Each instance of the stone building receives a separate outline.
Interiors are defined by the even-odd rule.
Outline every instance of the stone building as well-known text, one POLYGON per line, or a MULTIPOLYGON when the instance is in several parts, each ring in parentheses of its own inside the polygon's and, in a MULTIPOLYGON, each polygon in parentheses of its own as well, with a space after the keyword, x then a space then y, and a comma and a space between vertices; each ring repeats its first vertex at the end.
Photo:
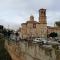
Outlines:
POLYGON ((52 29, 52 27, 48 27, 47 24, 46 13, 46 9, 43 9, 43 8, 39 10, 39 17, 38 22, 34 20, 34 16, 30 16, 29 22, 28 20, 26 23, 22 23, 20 29, 19 28, 20 36, 21 38, 25 39, 25 38, 38 37, 42 37, 47 38, 47 34, 51 33, 52 31, 52 30, 56 32, 58 32, 56 31, 60 32, 60 28, 53 27, 52 29))
POLYGON ((37 37, 47 37, 47 28, 46 15, 46 9, 40 9, 39 12, 39 21, 38 22, 34 20, 34 16, 30 16, 29 22, 28 20, 26 23, 22 23, 21 26, 22 26, 20 30, 21 34, 21 37, 24 38, 37 37))
POLYGON ((60 37, 60 27, 54 26, 55 27, 47 26, 47 33, 49 34, 53 32, 55 32, 59 35, 57 36, 60 37))

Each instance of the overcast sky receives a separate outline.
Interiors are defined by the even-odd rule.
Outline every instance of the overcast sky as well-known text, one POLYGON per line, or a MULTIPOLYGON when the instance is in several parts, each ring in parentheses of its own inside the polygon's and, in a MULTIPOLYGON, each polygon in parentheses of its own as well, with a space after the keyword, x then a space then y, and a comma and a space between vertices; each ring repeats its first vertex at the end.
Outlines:
POLYGON ((38 22, 38 15, 39 17, 38 13, 39 14, 38 10, 42 8, 43 8, 47 9, 47 13, 46 16, 47 14, 47 19, 48 25, 54 25, 52 24, 56 21, 59 21, 60 19, 60 0, 0 0, 0 25, 5 25, 3 26, 8 27, 9 24, 9 28, 14 28, 14 29, 19 27, 21 23, 26 22, 28 19, 29 21, 29 16, 32 15, 34 15, 36 21, 37 20, 38 22))

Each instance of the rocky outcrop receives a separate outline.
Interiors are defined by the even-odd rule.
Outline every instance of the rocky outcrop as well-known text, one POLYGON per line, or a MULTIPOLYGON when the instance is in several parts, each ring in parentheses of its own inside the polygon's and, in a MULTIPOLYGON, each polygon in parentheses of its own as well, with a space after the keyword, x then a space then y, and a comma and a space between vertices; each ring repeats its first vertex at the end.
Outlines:
POLYGON ((29 42, 21 41, 17 43, 13 42, 10 42, 9 46, 7 43, 7 42, 6 40, 5 45, 6 49, 9 51, 11 52, 9 52, 12 57, 12 55, 15 56, 11 58, 15 58, 15 60, 60 60, 60 50, 58 45, 43 45, 37 44, 30 42, 32 43, 29 42), (16 58, 16 57, 17 57, 18 58, 16 58))

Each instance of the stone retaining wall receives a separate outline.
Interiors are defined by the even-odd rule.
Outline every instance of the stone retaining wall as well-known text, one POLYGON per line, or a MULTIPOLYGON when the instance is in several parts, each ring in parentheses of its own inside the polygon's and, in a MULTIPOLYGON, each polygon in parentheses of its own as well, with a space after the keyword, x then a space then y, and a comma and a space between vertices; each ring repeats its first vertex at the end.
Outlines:
MULTIPOLYGON (((13 52, 11 53, 17 57, 19 58, 16 60, 20 59, 18 60, 60 60, 60 51, 59 46, 55 45, 44 45, 36 44, 29 42, 21 41, 17 43, 15 42, 10 42, 8 46, 8 42, 6 40, 5 45, 6 49, 11 52, 13 52)), ((11 54, 10 53, 10 55, 11 55, 11 54)))

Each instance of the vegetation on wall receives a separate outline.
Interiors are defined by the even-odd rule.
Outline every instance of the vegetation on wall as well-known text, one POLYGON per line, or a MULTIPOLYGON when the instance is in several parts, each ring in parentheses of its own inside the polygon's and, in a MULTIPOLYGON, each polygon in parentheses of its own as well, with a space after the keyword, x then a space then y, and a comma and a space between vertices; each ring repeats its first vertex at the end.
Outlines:
POLYGON ((0 60, 12 60, 9 54, 5 48, 4 46, 5 40, 3 34, 0 33, 0 60))
POLYGON ((58 36, 58 34, 54 32, 53 32, 49 34, 50 35, 48 36, 53 38, 58 36))

